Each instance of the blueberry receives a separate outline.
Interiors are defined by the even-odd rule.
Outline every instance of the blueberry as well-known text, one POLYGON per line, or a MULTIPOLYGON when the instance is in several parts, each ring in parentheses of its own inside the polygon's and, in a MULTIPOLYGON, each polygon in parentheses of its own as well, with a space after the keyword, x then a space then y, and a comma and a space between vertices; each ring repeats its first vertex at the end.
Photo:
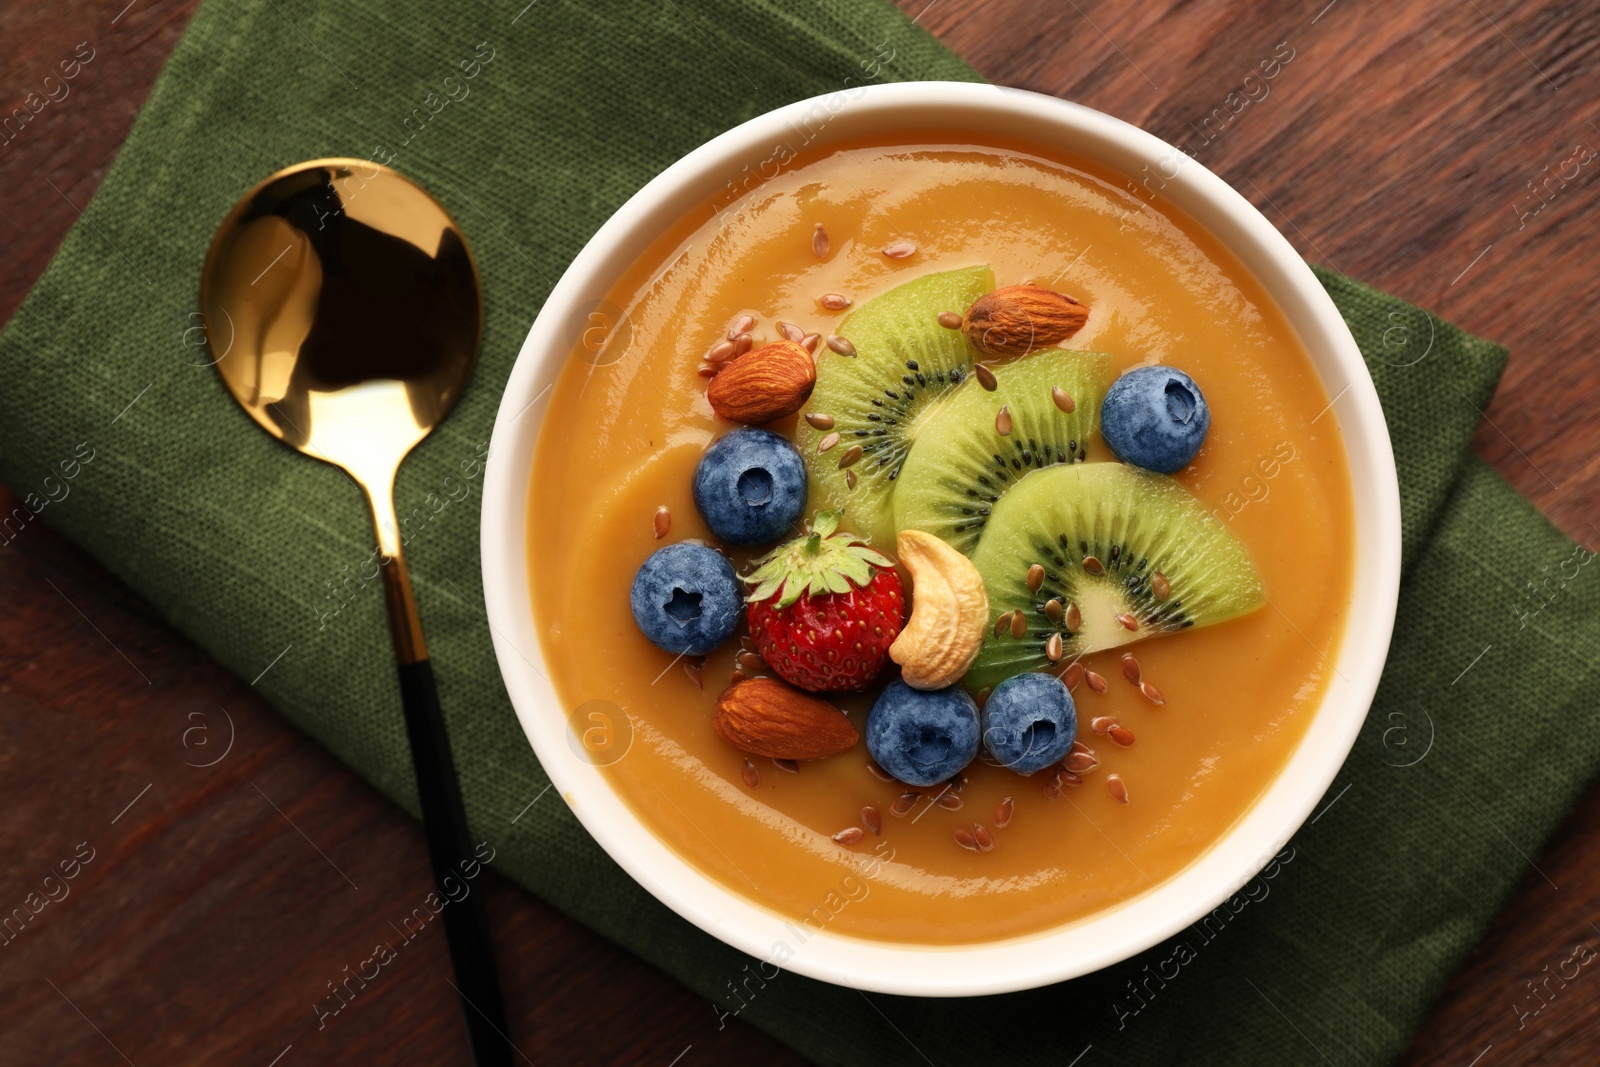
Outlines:
POLYGON ((1021 774, 1029 775, 1062 760, 1071 750, 1077 731, 1075 704, 1068 687, 1054 675, 1041 673, 1025 673, 1006 679, 993 689, 982 710, 982 743, 997 762, 1021 774))
POLYGON ((722 554, 704 545, 685 542, 661 548, 648 557, 635 576, 630 595, 632 612, 641 631, 655 645, 674 654, 700 655, 710 652, 733 635, 742 615, 742 595, 733 566, 722 554))
POLYGON ((1185 373, 1173 367, 1158 365, 1136 368, 1121 376, 1111 387, 1101 409, 1101 431, 1106 442, 1125 463, 1168 475, 1182 469, 1196 456, 1206 437, 1210 422, 1209 407, 1198 385, 1185 373))
POLYGON ((874 704, 867 717, 865 731, 868 750, 875 761, 892 776, 909 785, 925 787, 945 781, 966 767, 977 753, 979 742, 979 719, 977 706, 969 695, 959 687, 923 692, 897 680, 886 688, 874 704))
POLYGON ((740 428, 717 440, 701 459, 694 476, 693 495, 698 510, 715 535, 727 544, 753 546, 771 542, 784 535, 803 513, 807 497, 807 475, 799 452, 786 438, 764 429, 740 428))

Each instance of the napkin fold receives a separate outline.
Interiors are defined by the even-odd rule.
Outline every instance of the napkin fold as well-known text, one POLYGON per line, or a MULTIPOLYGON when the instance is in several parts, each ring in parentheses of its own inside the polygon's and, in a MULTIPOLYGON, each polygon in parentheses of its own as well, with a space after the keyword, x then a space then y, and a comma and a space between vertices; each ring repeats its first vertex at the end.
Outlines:
POLYGON ((483 610, 476 540, 482 462, 497 400, 528 324, 566 264, 603 220, 649 177, 721 130, 791 100, 874 80, 979 79, 958 59, 882 0, 666 0, 650 3, 208 0, 197 13, 92 205, 0 339, 0 478, 232 670, 256 683, 279 710, 408 811, 418 811, 379 591, 359 578, 372 542, 362 498, 341 472, 287 453, 237 410, 211 368, 196 304, 200 266, 213 231, 239 194, 268 173, 308 157, 355 156, 388 161, 438 195, 468 231, 484 277, 488 315, 481 363, 457 410, 403 467, 396 502, 427 517, 407 549, 474 833, 496 844, 496 866, 566 912, 674 974, 709 999, 826 1064, 1069 1063, 1184 1064, 1384 1063, 1402 1051, 1422 1015, 1595 771, 1600 739, 1586 712, 1600 702, 1600 570, 1468 450, 1507 353, 1405 303, 1337 275, 1318 272, 1372 367, 1395 443, 1404 510, 1401 544, 1360 544, 1359 553, 1399 552, 1406 567, 1395 640, 1378 698, 1354 750, 1316 817, 1220 920, 1100 974, 1028 993, 950 1002, 863 994, 785 973, 745 1001, 731 993, 748 959, 680 920, 619 871, 553 795, 533 804, 548 782, 519 729, 499 680, 483 610), (49 489, 71 468, 69 496, 49 489))

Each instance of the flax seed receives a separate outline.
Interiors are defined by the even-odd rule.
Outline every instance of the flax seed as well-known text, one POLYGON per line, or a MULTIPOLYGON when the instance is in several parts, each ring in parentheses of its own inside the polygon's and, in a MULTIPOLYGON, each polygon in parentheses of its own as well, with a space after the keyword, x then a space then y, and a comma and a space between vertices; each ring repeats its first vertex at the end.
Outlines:
POLYGON ((1081 611, 1075 603, 1069 603, 1065 609, 1063 621, 1066 628, 1069 632, 1075 632, 1081 627, 1082 621, 1081 611))
POLYGON ((1139 627, 1137 619, 1129 613, 1117 613, 1116 616, 1118 622, 1123 628, 1131 632, 1137 632, 1139 627))
POLYGON ((785 758, 774 758, 772 761, 777 768, 788 773, 798 773, 800 768, 798 762, 794 760, 785 758))
POLYGON ((798 343, 805 337, 805 331, 790 323, 780 321, 776 324, 779 331, 785 339, 791 342, 798 343))
POLYGON ((1072 413, 1076 407, 1073 397, 1058 386, 1052 386, 1051 394, 1052 400, 1058 409, 1065 413, 1072 413))
POLYGON ((851 466, 859 460, 863 453, 862 445, 856 444, 849 446, 841 456, 838 463, 838 468, 842 470, 851 466))
POLYGON ((690 681, 694 684, 697 689, 703 689, 703 680, 702 676, 703 666, 703 661, 685 660, 682 665, 682 669, 690 681))
POLYGON ((895 782, 894 777, 884 770, 874 760, 868 760, 865 765, 870 773, 881 781, 888 783, 895 782))
POLYGON ((1074 752, 1069 754, 1064 762, 1064 767, 1068 772, 1080 775, 1089 773, 1098 767, 1099 762, 1094 756, 1083 753, 1074 752))
POLYGON ((1037 593, 1041 587, 1045 576, 1044 568, 1038 563, 1030 565, 1026 574, 1026 584, 1031 592, 1037 593))
POLYGON ((979 850, 983 852, 991 851, 994 847, 994 839, 990 832, 981 824, 975 823, 972 828, 972 836, 979 850))
POLYGON ((897 817, 903 817, 913 809, 920 799, 920 792, 907 792, 899 795, 890 807, 891 814, 897 817))
POLYGON ((808 353, 815 355, 821 339, 821 335, 817 333, 809 333, 804 336, 799 343, 806 349, 808 353))
POLYGON ((847 488, 852 491, 858 485, 858 477, 854 469, 850 469, 845 471, 847 488))
POLYGON ((738 318, 730 328, 727 334, 728 341, 735 341, 742 334, 749 332, 756 325, 756 320, 753 316, 746 314, 738 318))
POLYGON ((980 710, 984 707, 988 699, 992 692, 992 687, 986 687, 981 689, 975 698, 975 702, 980 710))
POLYGON ((838 444, 840 440, 840 434, 837 432, 829 432, 819 441, 816 450, 818 454, 824 453, 830 450, 838 444))
POLYGON ((653 518, 653 526, 655 537, 658 540, 664 537, 670 529, 671 523, 671 513, 669 507, 663 505, 657 508, 653 518))
POLYGON ((1125 783, 1119 775, 1113 774, 1108 776, 1106 783, 1107 790, 1113 799, 1122 804, 1129 804, 1129 794, 1125 783))
POLYGON ((1083 784, 1083 780, 1080 776, 1067 771, 1061 771, 1058 775, 1060 781, 1060 785, 1071 787, 1079 787, 1083 784))
POLYGON ((1105 571, 1104 564, 1095 556, 1089 555, 1084 557, 1082 565, 1087 572, 1093 575, 1103 575, 1105 571))
POLYGON ((1159 706, 1165 703, 1164 697, 1156 687, 1147 681, 1141 681, 1139 687, 1143 696, 1152 703, 1159 706))
POLYGON ((1013 612, 1004 612, 996 620, 994 626, 994 634, 997 638, 1003 636, 1010 628, 1013 612))
POLYGON ((714 364, 725 362, 735 357, 735 343, 732 339, 719 342, 710 349, 705 358, 709 362, 714 364))
POLYGON ((986 364, 978 363, 973 366, 973 373, 983 388, 987 391, 994 392, 997 388, 998 383, 994 372, 986 364))
POLYGON ((697 371, 698 375, 706 379, 710 379, 715 377, 718 369, 714 366, 700 366, 697 371))
POLYGON ((881 818, 876 808, 870 805, 862 807, 860 814, 861 824, 874 835, 881 835, 882 823, 881 818))
POLYGON ((946 311, 938 314, 936 320, 940 326, 950 330, 960 329, 963 324, 963 318, 961 315, 951 311, 946 311))
POLYGON ((1074 690, 1083 680, 1084 669, 1080 663, 1072 662, 1062 673, 1061 680, 1068 686, 1069 690, 1074 690))
POLYGON ((1058 799, 1061 795, 1063 780, 1062 773, 1058 771, 1050 775, 1044 782, 1043 793, 1047 799, 1058 799))
POLYGON ((1108 686, 1107 680, 1103 676, 1092 670, 1085 669, 1085 679, 1091 689, 1099 693, 1107 692, 1108 686))
POLYGON ((1069 752, 1076 753, 1081 753, 1093 756, 1095 751, 1083 742, 1075 739, 1069 752))
POLYGON ((962 798, 956 793, 952 791, 945 791, 938 798, 936 802, 939 807, 949 810, 959 810, 963 805, 962 798))
POLYGON ((994 824, 997 829, 1002 829, 1009 825, 1014 813, 1014 805, 1013 798, 1008 796, 1002 799, 997 806, 993 819, 994 824))
POLYGON ((1018 610, 1012 614, 1010 626, 1010 633, 1013 638, 1020 639, 1026 636, 1028 631, 1028 626, 1026 618, 1022 611, 1018 610))
POLYGON ((830 244, 828 234, 821 223, 816 223, 812 240, 812 250, 815 257, 819 259, 825 258, 829 251, 830 244))
POLYGON ((1131 731, 1120 725, 1111 728, 1108 732, 1110 739, 1117 744, 1123 747, 1129 747, 1134 743, 1135 739, 1131 731))
POLYGON ((851 826, 833 835, 832 840, 840 845, 847 846, 857 843, 863 839, 865 832, 859 827, 851 826))
POLYGON ((748 788, 757 790, 761 783, 761 778, 758 770, 750 759, 744 759, 741 766, 741 777, 748 788))
POLYGON ((1137 686, 1141 679, 1141 669, 1139 663, 1132 653, 1124 653, 1121 659, 1121 666, 1124 677, 1131 683, 1137 686))
POLYGON ((750 675, 759 674, 767 668, 765 662, 757 653, 742 651, 736 655, 736 662, 740 670, 750 675))
POLYGON ((833 430, 835 423, 833 416, 819 413, 808 413, 805 417, 805 421, 814 429, 821 431, 833 430))
POLYGON ((1170 594, 1170 583, 1161 571, 1156 571, 1152 576, 1150 584, 1152 595, 1158 600, 1165 600, 1170 594))
POLYGON ((978 851, 979 847, 971 832, 964 828, 957 828, 953 833, 954 841, 962 848, 974 852, 978 851))
POLYGON ((843 310, 851 306, 853 301, 842 294, 829 292, 823 295, 819 300, 819 304, 824 308, 831 311, 843 310))
POLYGON ((855 347, 848 339, 838 335, 828 336, 826 343, 829 349, 842 356, 853 357, 857 354, 855 347))
POLYGON ((1060 633, 1052 633, 1046 641, 1045 648, 1046 655, 1050 662, 1059 662, 1063 655, 1062 639, 1060 633))
POLYGON ((897 241, 882 249, 882 254, 888 258, 897 260, 907 258, 916 252, 916 246, 906 241, 897 241))
POLYGON ((1044 606, 1044 612, 1050 621, 1056 623, 1060 623, 1064 617, 1064 611, 1062 603, 1059 599, 1051 598, 1044 606))
POLYGON ((1013 426, 1013 420, 1008 405, 1002 405, 995 418, 995 429, 1002 436, 1010 436, 1013 426))
POLYGON ((1115 719, 1109 716, 1097 716, 1091 720, 1091 729, 1093 733, 1100 735, 1107 735, 1112 728, 1118 725, 1115 719))

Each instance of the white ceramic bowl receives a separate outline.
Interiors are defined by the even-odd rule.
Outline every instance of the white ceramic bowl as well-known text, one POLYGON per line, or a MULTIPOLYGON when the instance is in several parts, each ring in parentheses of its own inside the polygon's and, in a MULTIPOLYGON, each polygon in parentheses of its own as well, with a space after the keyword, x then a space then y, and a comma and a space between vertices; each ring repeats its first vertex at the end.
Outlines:
POLYGON ((525 534, 532 457, 543 414, 543 397, 572 351, 573 342, 618 276, 669 226, 709 201, 747 166, 755 170, 794 129, 820 129, 821 141, 913 130, 972 130, 975 141, 1007 135, 1057 147, 1146 183, 1216 236, 1257 277, 1297 332, 1324 382, 1343 433, 1353 483, 1357 545, 1386 549, 1362 556, 1332 682, 1306 734, 1269 789, 1217 843, 1191 866, 1143 896, 1074 924, 1023 938, 971 946, 923 946, 863 941, 822 931, 797 947, 786 968, 828 982, 895 994, 941 996, 989 994, 1039 986, 1107 967, 1168 938, 1206 914, 1250 880, 1308 817, 1344 763, 1369 707, 1389 646, 1397 598, 1400 515, 1394 458, 1379 401, 1356 344, 1328 296, 1290 244, 1244 198, 1194 160, 1148 133, 1096 111, 1045 96, 985 85, 933 82, 862 86, 791 105, 753 119, 694 150, 641 189, 596 233, 561 278, 531 328, 507 385, 495 424, 485 482, 481 546, 487 609, 501 672, 523 729, 558 792, 609 855, 654 896, 706 932, 759 959, 769 959, 778 942, 794 943, 781 918, 703 876, 651 833, 615 793, 599 768, 574 754, 566 716, 543 672, 540 642, 531 608, 525 534))

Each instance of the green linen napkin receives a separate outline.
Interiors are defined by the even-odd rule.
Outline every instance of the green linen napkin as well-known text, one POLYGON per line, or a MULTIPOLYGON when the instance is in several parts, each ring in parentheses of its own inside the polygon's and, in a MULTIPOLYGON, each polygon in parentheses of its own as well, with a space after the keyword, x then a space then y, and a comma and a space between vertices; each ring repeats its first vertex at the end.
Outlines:
POLYGON ((396 499, 429 517, 407 548, 474 830, 498 849, 496 866, 571 915, 664 968, 711 1000, 826 1064, 1072 1063, 1185 1064, 1377 1063, 1393 1058, 1596 768, 1597 735, 1584 712, 1599 699, 1600 583, 1588 560, 1468 451, 1506 353, 1354 281, 1321 275, 1370 361, 1394 436, 1405 513, 1402 544, 1361 544, 1361 554, 1400 551, 1407 567, 1394 646, 1375 708, 1321 812, 1222 917, 1111 971, 1025 994, 951 1002, 866 995, 785 973, 742 1002, 730 992, 749 960, 675 917, 624 876, 553 796, 529 806, 547 785, 501 689, 483 612, 477 553, 479 462, 511 361, 544 295, 588 236, 636 188, 695 145, 745 119, 798 98, 876 79, 976 79, 968 68, 882 0, 668 0, 640 3, 214 0, 201 7, 92 205, 0 341, 0 477, 241 677, 397 803, 418 810, 379 594, 356 593, 340 611, 330 593, 370 555, 369 522, 357 491, 338 470, 289 454, 234 407, 208 363, 196 315, 197 274, 214 228, 241 192, 270 171, 313 156, 383 157, 441 197, 469 232, 487 285, 487 329, 481 364, 457 411, 403 468, 396 499), (91 449, 59 503, 42 479, 91 449))

